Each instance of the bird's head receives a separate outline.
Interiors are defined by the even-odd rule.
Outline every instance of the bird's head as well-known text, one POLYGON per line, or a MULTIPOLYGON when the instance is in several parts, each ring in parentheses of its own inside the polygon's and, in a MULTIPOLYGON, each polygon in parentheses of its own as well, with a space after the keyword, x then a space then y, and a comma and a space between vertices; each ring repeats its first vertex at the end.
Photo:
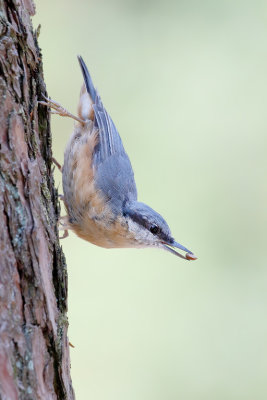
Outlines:
POLYGON ((168 251, 184 259, 191 260, 195 260, 197 257, 189 250, 177 242, 173 239, 168 225, 161 215, 145 204, 138 202, 133 202, 126 205, 124 212, 124 216, 126 219, 128 226, 130 232, 134 238, 137 247, 157 247, 168 251), (186 253, 185 256, 174 250, 174 248, 180 249, 186 253))

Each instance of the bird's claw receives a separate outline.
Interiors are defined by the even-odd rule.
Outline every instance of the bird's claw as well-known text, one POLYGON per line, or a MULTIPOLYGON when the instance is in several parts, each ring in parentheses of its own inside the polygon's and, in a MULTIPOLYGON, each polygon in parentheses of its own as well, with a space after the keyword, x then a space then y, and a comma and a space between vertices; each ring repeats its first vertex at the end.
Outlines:
POLYGON ((49 111, 53 114, 56 114, 64 117, 68 117, 73 119, 79 122, 84 125, 85 123, 85 121, 74 115, 68 111, 57 102, 49 98, 44 95, 42 95, 45 100, 46 101, 41 100, 37 102, 40 104, 49 107, 53 110, 49 111))

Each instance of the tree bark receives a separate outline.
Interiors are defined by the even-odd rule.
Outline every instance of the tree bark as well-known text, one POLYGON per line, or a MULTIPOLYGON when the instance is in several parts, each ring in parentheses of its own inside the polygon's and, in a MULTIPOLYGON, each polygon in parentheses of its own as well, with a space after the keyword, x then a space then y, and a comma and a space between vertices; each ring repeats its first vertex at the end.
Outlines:
POLYGON ((67 335, 67 275, 64 255, 59 244, 57 224, 60 213, 51 165, 52 161, 50 122, 46 107, 37 104, 46 92, 43 76, 41 54, 37 42, 37 32, 33 32, 30 16, 34 14, 35 8, 31 0, 0 0, 0 396, 1 400, 74 399, 70 375, 69 346, 67 335))

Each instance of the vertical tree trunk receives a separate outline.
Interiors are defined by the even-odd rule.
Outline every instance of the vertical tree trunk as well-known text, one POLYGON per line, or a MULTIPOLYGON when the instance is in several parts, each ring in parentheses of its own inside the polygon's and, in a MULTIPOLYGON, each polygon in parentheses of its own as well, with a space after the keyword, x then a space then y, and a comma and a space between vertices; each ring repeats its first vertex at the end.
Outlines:
POLYGON ((40 50, 37 43, 37 33, 33 31, 30 17, 35 11, 32 0, 0 0, 0 396, 1 400, 30 399, 74 399, 69 370, 69 346, 67 336, 67 277, 65 259, 59 244, 57 229, 59 214, 58 202, 51 169, 51 137, 49 119, 46 107, 38 106, 37 100, 45 93, 40 50))

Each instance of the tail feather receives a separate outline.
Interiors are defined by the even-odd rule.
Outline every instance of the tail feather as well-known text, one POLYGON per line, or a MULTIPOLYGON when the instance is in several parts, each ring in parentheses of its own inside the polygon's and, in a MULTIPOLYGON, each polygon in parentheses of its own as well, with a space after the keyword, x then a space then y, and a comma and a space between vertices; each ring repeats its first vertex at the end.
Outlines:
POLYGON ((78 56, 78 60, 81 68, 85 83, 87 91, 89 94, 93 102, 94 103, 95 103, 97 95, 97 93, 92 81, 90 74, 86 66, 86 65, 81 56, 78 56))
POLYGON ((99 135, 99 142, 96 148, 95 147, 94 159, 96 163, 101 163, 111 156, 117 154, 121 154, 125 153, 121 139, 117 130, 111 118, 105 109, 100 97, 94 86, 88 70, 81 56, 77 56, 79 61, 83 75, 85 84, 82 89, 80 99, 79 114, 83 120, 91 119, 94 122, 94 126, 98 129, 99 135))

